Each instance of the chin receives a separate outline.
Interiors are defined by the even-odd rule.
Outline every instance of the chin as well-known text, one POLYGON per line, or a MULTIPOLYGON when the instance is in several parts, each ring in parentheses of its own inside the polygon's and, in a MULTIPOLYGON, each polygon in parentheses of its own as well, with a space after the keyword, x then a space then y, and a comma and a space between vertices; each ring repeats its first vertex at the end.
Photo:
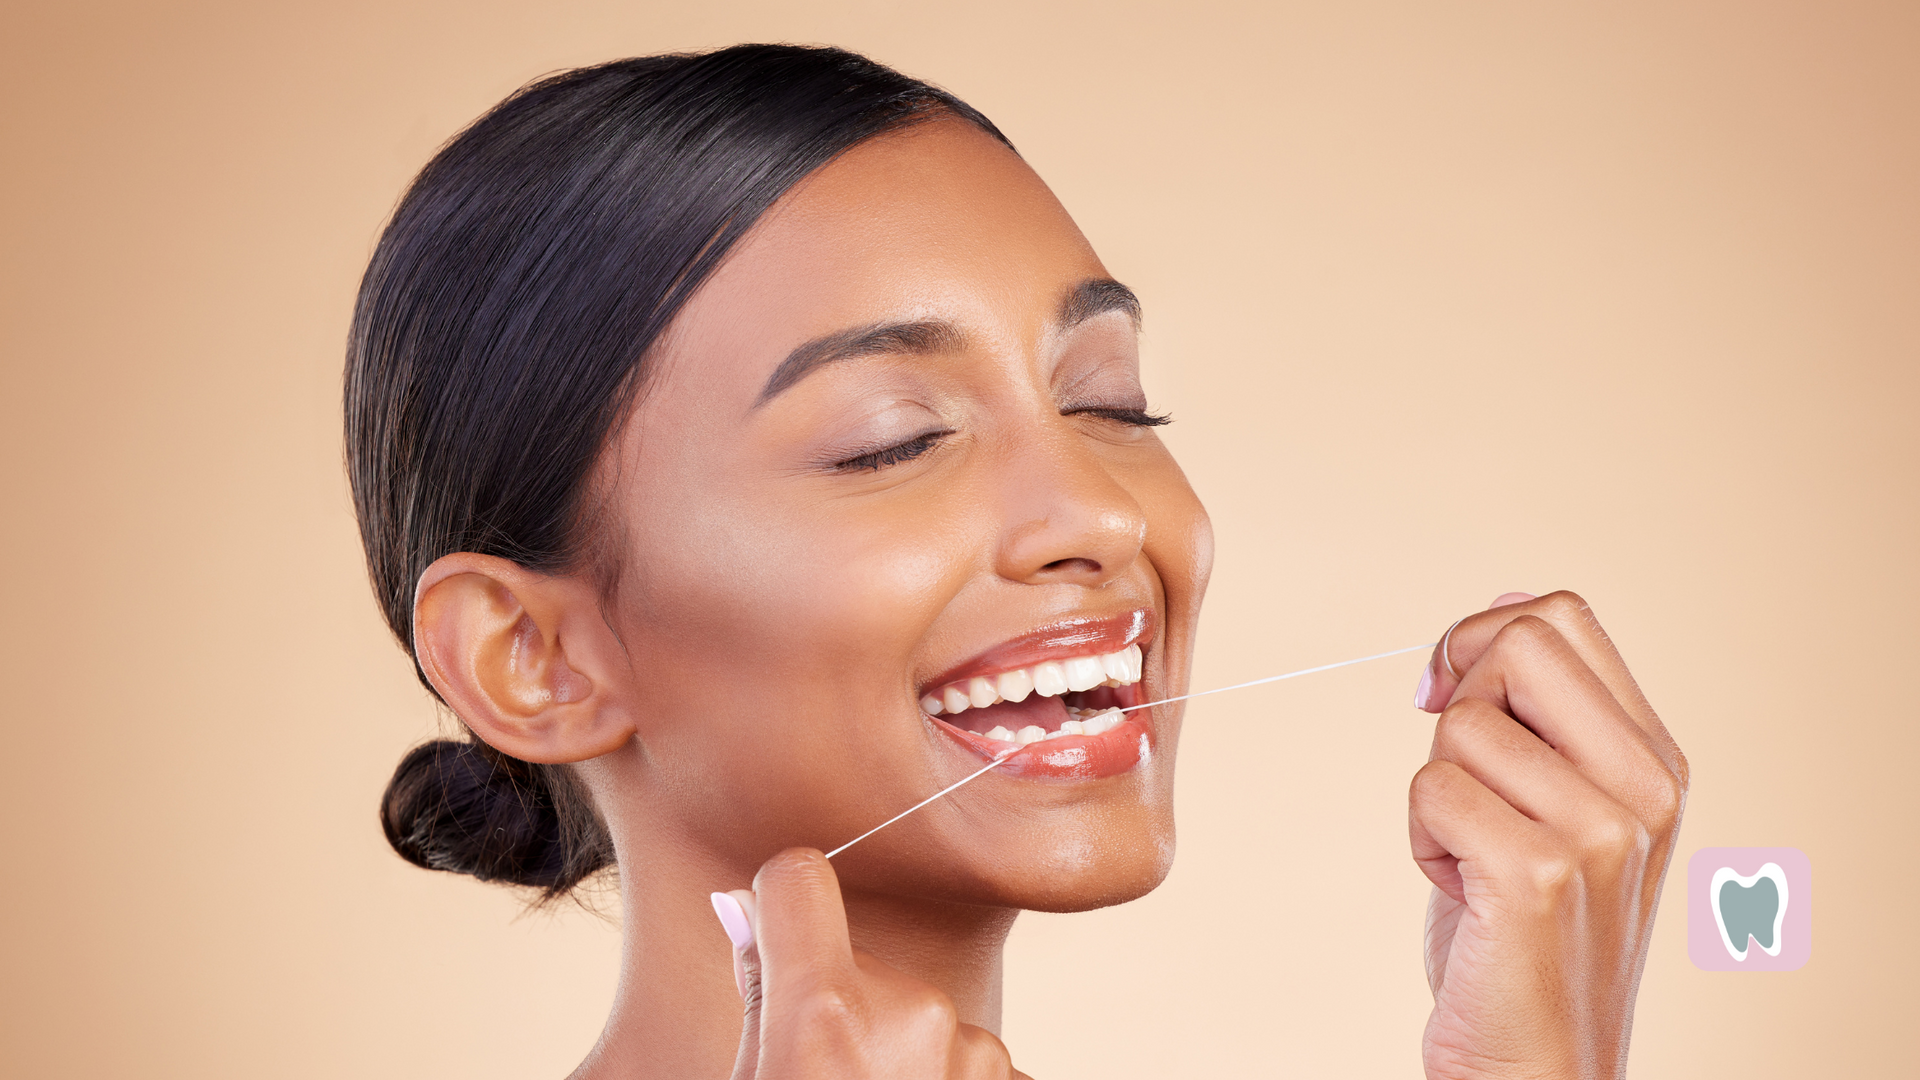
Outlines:
POLYGON ((1161 884, 1172 868, 1175 844, 1170 823, 1162 835, 1155 835, 1124 844, 1105 842, 1058 847, 1018 884, 1018 900, 1007 905, 1027 910, 1060 913, 1094 910, 1139 899, 1161 884))
POLYGON ((1076 825, 1031 831, 1018 843, 975 854, 979 873, 970 882, 959 883, 962 902, 1035 911, 1062 913, 1092 910, 1139 899, 1161 884, 1172 868, 1176 841, 1171 814, 1136 806, 1132 812, 1105 815, 1092 827, 1076 825))
POLYGON ((851 892, 909 897, 963 905, 1063 913, 1093 910, 1139 899, 1161 884, 1171 870, 1175 851, 1175 830, 1170 806, 1155 800, 1090 812, 1051 814, 1028 807, 1024 812, 1001 817, 964 838, 949 834, 934 842, 938 857, 919 844, 897 851, 872 850, 839 866, 842 887, 851 892))

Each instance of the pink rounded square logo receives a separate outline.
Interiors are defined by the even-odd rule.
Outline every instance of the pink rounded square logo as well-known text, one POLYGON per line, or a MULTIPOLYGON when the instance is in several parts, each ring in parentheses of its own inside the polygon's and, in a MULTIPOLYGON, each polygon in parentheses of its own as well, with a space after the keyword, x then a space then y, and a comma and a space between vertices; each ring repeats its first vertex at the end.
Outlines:
POLYGON ((1697 967, 1711 971, 1792 971, 1804 965, 1811 955, 1811 870, 1809 858, 1797 848, 1722 848, 1702 848, 1691 857, 1688 867, 1687 915, 1689 956, 1697 967))

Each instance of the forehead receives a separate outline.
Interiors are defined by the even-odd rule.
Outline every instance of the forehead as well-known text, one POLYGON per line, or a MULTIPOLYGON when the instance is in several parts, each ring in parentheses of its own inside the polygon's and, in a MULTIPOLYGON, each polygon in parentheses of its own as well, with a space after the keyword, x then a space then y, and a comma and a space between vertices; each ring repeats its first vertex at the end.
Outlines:
POLYGON ((952 322, 983 343, 1017 347, 1046 333, 1065 293, 1077 282, 1106 273, 1069 216, 1035 173, 1008 148, 964 121, 932 122, 865 142, 803 181, 762 218, 682 311, 666 343, 659 376, 672 383, 700 383, 704 391, 757 389, 789 350, 809 340, 860 325, 892 320, 937 319, 952 322))
POLYGON ((741 247, 748 258, 776 258, 785 253, 835 262, 914 258, 930 269, 942 263, 958 266, 982 258, 1019 265, 1041 260, 1093 255, 1068 215, 1034 171, 1008 147, 962 120, 943 120, 917 126, 863 143, 807 178, 775 206, 741 247))

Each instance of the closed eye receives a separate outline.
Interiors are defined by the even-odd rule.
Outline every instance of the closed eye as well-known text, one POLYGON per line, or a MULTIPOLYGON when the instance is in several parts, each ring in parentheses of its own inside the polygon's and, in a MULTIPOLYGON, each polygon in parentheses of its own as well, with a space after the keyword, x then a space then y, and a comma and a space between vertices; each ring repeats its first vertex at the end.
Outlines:
POLYGON ((1143 408, 1088 406, 1084 407, 1072 407, 1062 410, 1063 415, 1081 415, 1111 420, 1136 427, 1155 427, 1172 423, 1172 416, 1164 413, 1155 414, 1143 408))
POLYGON ((940 430, 921 434, 898 444, 881 449, 864 453, 833 463, 831 467, 836 471, 846 472, 876 471, 916 458, 934 447, 948 435, 952 434, 951 430, 940 430))

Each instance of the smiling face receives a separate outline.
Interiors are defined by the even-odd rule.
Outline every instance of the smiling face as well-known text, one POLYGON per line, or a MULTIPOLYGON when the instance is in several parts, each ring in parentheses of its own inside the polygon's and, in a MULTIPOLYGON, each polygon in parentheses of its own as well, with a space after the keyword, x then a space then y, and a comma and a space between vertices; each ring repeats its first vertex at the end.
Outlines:
POLYGON ((1017 156, 967 123, 943 120, 869 141, 816 173, 770 210, 682 311, 654 357, 651 379, 600 467, 621 575, 607 616, 632 657, 636 771, 599 791, 746 873, 784 846, 836 847, 1024 742, 1001 767, 835 859, 845 888, 1060 911, 1131 899, 1161 881, 1173 853, 1171 801, 1178 705, 1116 715, 1103 710, 1182 694, 1212 550, 1206 514, 1152 427, 1138 373, 1135 300, 1110 277, 1053 195, 1017 156))

